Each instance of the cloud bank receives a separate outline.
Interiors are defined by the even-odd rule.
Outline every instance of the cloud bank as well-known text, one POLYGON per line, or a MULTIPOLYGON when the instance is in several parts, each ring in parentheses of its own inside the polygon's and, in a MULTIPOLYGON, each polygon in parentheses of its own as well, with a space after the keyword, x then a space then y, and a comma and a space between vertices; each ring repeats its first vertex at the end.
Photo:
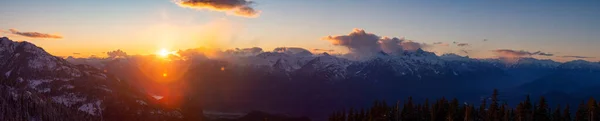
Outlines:
POLYGON ((382 51, 388 53, 401 53, 404 51, 414 51, 421 48, 423 48, 431 46, 424 43, 420 43, 409 40, 405 40, 404 38, 400 38, 392 37, 394 38, 386 37, 381 37, 372 33, 368 33, 361 29, 353 29, 353 31, 347 35, 340 35, 323 37, 322 40, 327 40, 333 45, 338 46, 342 46, 348 48, 351 54, 362 57, 369 56, 382 51))
POLYGON ((12 34, 28 37, 35 38, 43 38, 58 39, 62 39, 63 37, 59 35, 55 35, 42 33, 36 32, 22 32, 15 29, 9 29, 9 32, 12 34))
POLYGON ((250 6, 254 3, 254 2, 246 0, 175 0, 173 1, 179 5, 179 6, 196 9, 201 10, 205 10, 203 9, 210 10, 224 12, 235 15, 239 16, 248 17, 258 17, 260 13, 260 11, 256 10, 250 6))

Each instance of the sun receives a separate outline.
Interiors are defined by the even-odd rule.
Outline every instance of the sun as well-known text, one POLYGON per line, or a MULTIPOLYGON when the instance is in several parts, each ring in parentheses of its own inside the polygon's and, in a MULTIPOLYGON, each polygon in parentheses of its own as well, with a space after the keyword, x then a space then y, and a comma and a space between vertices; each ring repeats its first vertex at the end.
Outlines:
POLYGON ((169 55, 173 53, 169 51, 168 50, 163 48, 164 49, 159 50, 156 54, 160 57, 165 58, 169 56, 169 55))

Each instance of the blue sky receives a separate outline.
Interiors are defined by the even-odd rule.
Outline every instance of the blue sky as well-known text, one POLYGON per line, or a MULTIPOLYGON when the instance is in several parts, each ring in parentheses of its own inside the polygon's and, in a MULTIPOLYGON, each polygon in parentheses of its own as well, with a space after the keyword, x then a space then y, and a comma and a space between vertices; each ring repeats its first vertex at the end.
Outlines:
MULTIPOLYGON (((181 7, 169 0, 124 1, 120 0, 66 0, 58 1, 36 0, 21 1, 11 0, 0 3, 0 29, 4 30, 13 29, 63 35, 62 40, 30 38, 6 34, 13 39, 30 41, 43 47, 51 53, 65 56, 75 52, 90 55, 117 49, 121 49, 134 54, 150 54, 161 48, 176 50, 208 46, 218 48, 252 47, 257 46, 268 50, 281 46, 325 49, 332 48, 339 52, 346 52, 345 48, 334 46, 320 38, 330 35, 341 35, 350 33, 355 27, 380 36, 403 37, 417 42, 428 43, 441 42, 450 43, 454 42, 469 43, 469 47, 433 47, 427 49, 440 53, 457 53, 474 57, 494 57, 490 50, 499 49, 508 49, 545 52, 555 54, 555 57, 538 57, 562 60, 558 56, 572 55, 594 57, 600 57, 598 45, 600 45, 600 1, 594 0, 569 1, 565 0, 515 0, 493 1, 467 0, 416 0, 412 1, 392 0, 329 0, 254 0, 253 8, 260 11, 260 16, 253 18, 241 17, 211 10, 198 10, 181 7), (472 50, 469 54, 459 52, 461 50, 472 50), (483 42, 483 38, 490 41, 483 42)), ((590 58, 595 61, 600 59, 590 58)))

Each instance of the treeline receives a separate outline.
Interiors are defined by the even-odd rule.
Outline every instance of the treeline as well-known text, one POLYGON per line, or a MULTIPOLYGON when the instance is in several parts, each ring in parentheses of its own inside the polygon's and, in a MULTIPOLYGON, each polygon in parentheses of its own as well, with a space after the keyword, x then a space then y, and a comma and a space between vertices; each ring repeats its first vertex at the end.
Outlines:
POLYGON ((61 104, 55 103, 51 101, 39 97, 33 93, 17 90, 13 90, 4 86, 0 85, 0 120, 5 121, 88 121, 99 120, 99 118, 77 110, 78 109, 69 108, 61 104))
POLYGON ((352 109, 340 111, 333 113, 329 116, 329 121, 600 121, 600 111, 598 102, 593 98, 590 98, 587 102, 583 101, 579 105, 574 115, 569 111, 571 110, 569 105, 562 107, 559 105, 554 108, 551 108, 544 97, 540 97, 539 101, 533 103, 528 95, 525 100, 521 102, 514 108, 509 107, 505 102, 501 104, 498 99, 498 91, 494 89, 494 92, 489 103, 483 100, 479 106, 467 104, 460 104, 456 98, 449 100, 443 98, 439 99, 432 103, 427 100, 423 103, 415 103, 410 96, 404 103, 397 102, 395 105, 389 105, 384 101, 375 101, 371 108, 363 109, 352 109))

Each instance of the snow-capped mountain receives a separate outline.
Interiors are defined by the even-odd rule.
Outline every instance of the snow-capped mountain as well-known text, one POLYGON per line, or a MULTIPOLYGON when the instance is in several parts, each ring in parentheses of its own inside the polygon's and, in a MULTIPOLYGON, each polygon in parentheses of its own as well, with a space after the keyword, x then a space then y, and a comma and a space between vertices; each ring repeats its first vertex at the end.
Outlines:
POLYGON ((600 70, 600 63, 595 62, 591 62, 583 60, 573 60, 575 61, 570 61, 560 65, 558 68, 563 69, 581 70, 598 71, 600 70))
POLYGON ((125 119, 143 115, 147 116, 148 120, 175 119, 182 118, 181 112, 174 110, 167 110, 159 108, 150 97, 142 93, 130 89, 128 84, 113 76, 88 65, 74 65, 61 58, 53 56, 42 49, 29 42, 14 42, 3 36, 0 40, 0 70, 1 74, 0 81, 11 89, 23 91, 38 94, 55 103, 61 104, 69 108, 78 110, 89 114, 97 118, 104 117, 119 117, 125 119))

